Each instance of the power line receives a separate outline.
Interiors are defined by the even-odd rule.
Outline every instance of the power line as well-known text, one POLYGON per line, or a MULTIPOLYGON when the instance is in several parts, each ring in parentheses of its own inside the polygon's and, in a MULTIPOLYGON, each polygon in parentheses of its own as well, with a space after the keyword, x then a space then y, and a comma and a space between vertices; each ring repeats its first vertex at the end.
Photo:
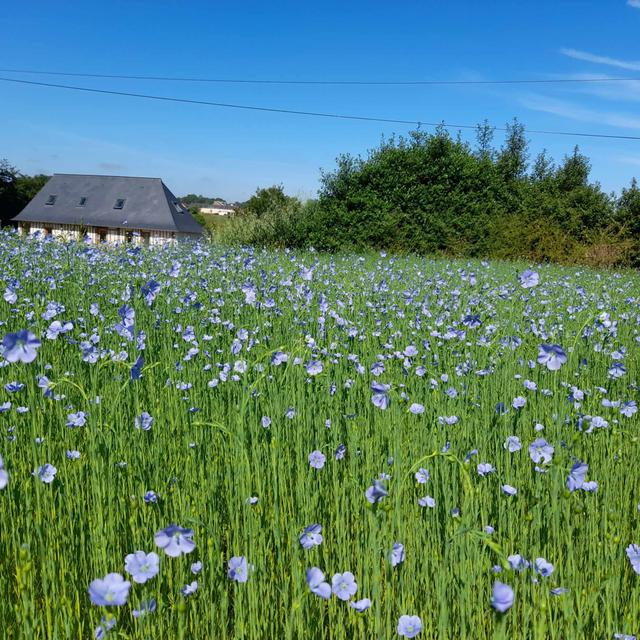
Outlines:
POLYGON ((370 81, 348 80, 294 80, 260 79, 214 78, 192 77, 109 74, 69 72, 42 70, 0 68, 0 73, 15 73, 57 76, 111 79, 145 80, 160 81, 204 83, 233 84, 292 85, 383 86, 418 86, 441 85, 488 85, 535 84, 592 83, 625 82, 640 82, 640 78, 610 77, 565 78, 545 79, 509 79, 487 80, 425 80, 391 81, 376 80, 370 81))
MULTIPOLYGON (((155 95, 99 89, 86 87, 39 82, 20 79, 0 77, 0 81, 40 87, 56 88, 91 93, 131 97, 151 100, 219 107, 264 112, 337 119, 411 125, 417 126, 442 127, 449 129, 476 129, 478 125, 459 124, 440 122, 430 122, 415 120, 396 119, 370 116, 362 116, 267 107, 208 101, 176 97, 155 95)), ((596 138, 631 140, 640 140, 640 136, 605 134, 581 132, 571 132, 555 130, 542 130, 528 129, 526 133, 533 134, 596 138)), ((502 131, 507 131, 507 127, 492 127, 493 130, 502 131)))

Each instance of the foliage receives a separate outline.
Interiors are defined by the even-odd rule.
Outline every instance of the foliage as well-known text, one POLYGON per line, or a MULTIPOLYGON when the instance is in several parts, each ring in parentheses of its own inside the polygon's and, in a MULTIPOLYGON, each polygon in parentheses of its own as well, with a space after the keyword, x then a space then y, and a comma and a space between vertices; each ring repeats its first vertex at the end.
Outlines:
POLYGON ((45 184, 49 177, 44 175, 27 176, 22 174, 5 160, 0 160, 0 224, 5 226, 16 215, 20 212, 45 184))
POLYGON ((335 170, 322 173, 319 201, 293 205, 280 186, 258 191, 247 208, 255 215, 244 217, 242 233, 230 235, 226 239, 280 247, 286 241, 293 247, 311 247, 331 251, 370 248, 435 255, 499 258, 615 266, 635 264, 640 260, 640 192, 635 182, 617 199, 603 192, 598 184, 589 181, 590 161, 576 148, 557 165, 544 151, 530 163, 524 127, 515 120, 508 125, 504 144, 498 150, 493 147, 494 129, 486 122, 478 127, 476 149, 440 128, 433 134, 417 131, 406 137, 386 139, 363 158, 345 154, 338 157, 335 170))
POLYGON ((241 207, 242 212, 258 218, 266 216, 281 209, 284 209, 300 201, 295 198, 285 195, 283 185, 276 185, 266 188, 258 188, 253 196, 246 202, 241 207))
POLYGON ((629 188, 623 190, 616 207, 616 220, 622 229, 626 238, 636 241, 632 243, 631 254, 631 262, 633 266, 640 267, 640 189, 635 178, 634 178, 629 188))
POLYGON ((188 194, 180 198, 180 201, 184 204, 189 207, 196 205, 200 207, 205 206, 210 206, 224 201, 222 199, 218 198, 205 197, 205 196, 193 194, 188 194))

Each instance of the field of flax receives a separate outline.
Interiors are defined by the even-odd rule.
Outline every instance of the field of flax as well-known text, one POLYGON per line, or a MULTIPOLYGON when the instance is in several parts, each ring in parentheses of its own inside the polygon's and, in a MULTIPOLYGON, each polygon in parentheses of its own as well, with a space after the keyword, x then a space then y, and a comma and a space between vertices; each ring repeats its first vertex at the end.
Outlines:
POLYGON ((258 639, 522 638, 541 639, 629 638, 640 630, 640 436, 637 410, 640 369, 640 276, 582 269, 370 255, 324 255, 187 245, 155 250, 126 247, 114 249, 21 238, 6 232, 0 238, 0 432, 0 634, 3 638, 258 639))

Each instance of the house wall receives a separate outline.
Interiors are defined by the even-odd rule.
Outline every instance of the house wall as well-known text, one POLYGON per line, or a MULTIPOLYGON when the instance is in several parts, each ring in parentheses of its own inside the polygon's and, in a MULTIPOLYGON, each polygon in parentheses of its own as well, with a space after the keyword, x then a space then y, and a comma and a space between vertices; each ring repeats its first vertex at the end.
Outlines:
POLYGON ((173 232, 159 231, 152 231, 150 237, 150 246, 161 246, 166 244, 174 242, 175 238, 173 232))
MULTIPOLYGON (((80 227, 76 225, 39 223, 21 223, 19 225, 19 231, 21 235, 33 235, 39 232, 42 237, 50 233, 52 237, 63 240, 79 240, 80 227)), ((121 229, 109 228, 107 232, 106 243, 114 245, 127 243, 127 231, 131 232, 131 244, 142 246, 145 245, 145 238, 142 231, 137 229, 121 229)), ((198 238, 198 234, 184 234, 167 231, 150 231, 143 233, 148 233, 149 241, 149 246, 161 246, 174 242, 178 239, 190 239, 194 240, 198 238)), ((100 242, 97 227, 84 227, 84 231, 94 245, 100 242)))
POLYGON ((235 211, 231 208, 225 207, 203 207, 198 210, 202 214, 213 215, 217 215, 224 216, 229 215, 235 211))
POLYGON ((20 223, 19 228, 21 234, 25 234, 34 235, 38 233, 42 236, 50 235, 54 237, 66 241, 78 239, 78 227, 74 225, 64 224, 32 223, 20 223))

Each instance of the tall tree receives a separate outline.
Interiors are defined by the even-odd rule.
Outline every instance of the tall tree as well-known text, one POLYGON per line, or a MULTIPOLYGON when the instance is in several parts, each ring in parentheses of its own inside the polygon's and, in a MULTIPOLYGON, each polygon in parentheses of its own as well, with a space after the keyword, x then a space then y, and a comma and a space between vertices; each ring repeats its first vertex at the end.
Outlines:
POLYGON ((0 224, 4 225, 12 218, 16 215, 19 209, 19 198, 17 188, 18 171, 6 160, 0 160, 0 224))
POLYGON ((242 206, 242 210, 246 213, 261 217, 272 211, 280 210, 286 207, 293 202, 298 202, 298 199, 285 195, 283 185, 275 185, 267 188, 258 188, 253 196, 242 206))
POLYGON ((487 159, 492 159, 494 154, 493 143, 495 128, 490 125, 486 118, 482 123, 477 125, 476 131, 477 149, 477 154, 480 158, 487 159))
POLYGON ((498 155, 497 162, 497 168, 505 180, 510 181, 514 181, 524 177, 527 169, 528 161, 528 142, 525 135, 525 127, 515 119, 512 122, 507 124, 506 140, 498 155))

